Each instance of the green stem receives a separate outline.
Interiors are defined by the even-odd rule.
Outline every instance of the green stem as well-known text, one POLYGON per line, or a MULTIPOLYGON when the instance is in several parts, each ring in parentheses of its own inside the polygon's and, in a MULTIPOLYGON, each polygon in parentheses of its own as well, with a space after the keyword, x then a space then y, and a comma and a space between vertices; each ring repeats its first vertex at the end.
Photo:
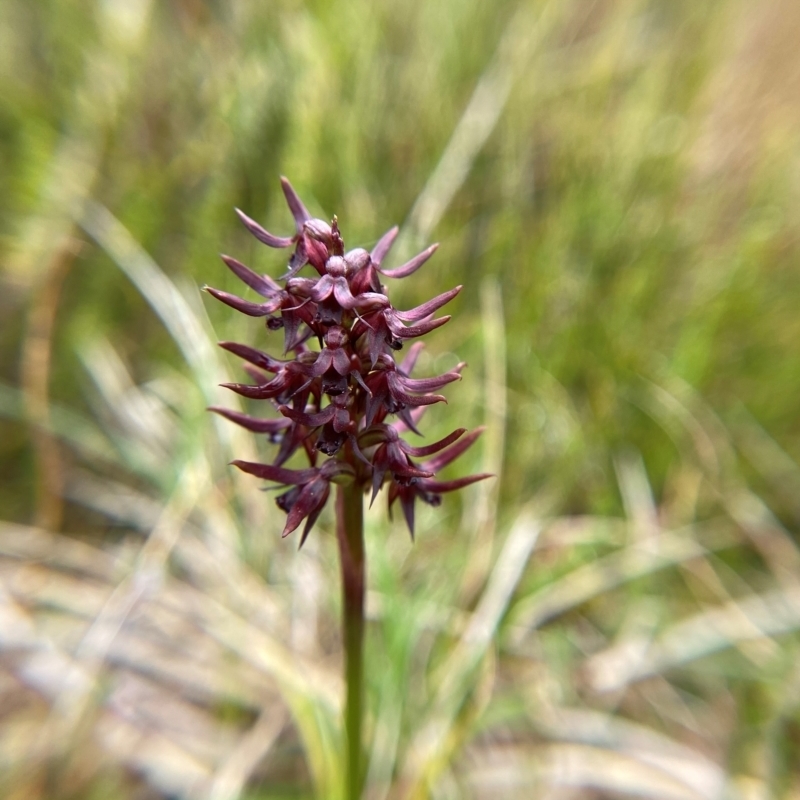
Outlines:
POLYGON ((361 734, 363 710, 363 644, 364 632, 365 560, 363 530, 363 493, 356 481, 349 486, 337 486, 336 510, 337 522, 337 536, 339 547, 342 577, 343 607, 343 644, 345 656, 346 703, 344 718, 347 744, 346 800, 359 800, 361 796, 362 778, 362 767, 361 734))

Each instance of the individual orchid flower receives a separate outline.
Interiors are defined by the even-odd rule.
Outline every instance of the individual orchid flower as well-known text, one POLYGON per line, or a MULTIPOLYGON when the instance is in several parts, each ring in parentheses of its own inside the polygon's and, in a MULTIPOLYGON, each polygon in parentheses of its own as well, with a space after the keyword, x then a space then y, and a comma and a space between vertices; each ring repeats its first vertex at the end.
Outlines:
POLYGON ((394 481, 400 485, 410 485, 420 478, 432 478, 435 473, 419 467, 412 462, 411 457, 424 457, 438 452, 454 442, 466 431, 462 427, 435 443, 421 447, 415 447, 402 440, 396 428, 382 423, 366 429, 359 438, 359 446, 363 448, 378 444, 372 459, 372 503, 378 494, 386 474, 390 472, 394 481))
POLYGON ((231 463, 245 472, 293 488, 278 497, 277 505, 288 514, 282 534, 284 538, 297 529, 302 522, 306 521, 300 544, 302 545, 325 505, 329 496, 331 483, 349 483, 355 478, 354 472, 346 462, 330 458, 321 467, 298 470, 287 469, 277 466, 238 460, 231 463))
POLYGON ((402 349, 404 340, 424 335, 450 321, 450 316, 444 316, 437 319, 429 319, 432 314, 455 297, 463 287, 458 286, 417 307, 404 312, 398 311, 387 304, 365 313, 357 322, 355 326, 356 335, 366 334, 367 348, 373 368, 381 354, 389 355, 391 351, 402 349), (417 322, 417 325, 405 325, 406 322, 417 322))
POLYGON ((385 354, 378 359, 379 368, 369 373, 365 380, 366 385, 370 392, 366 407, 366 425, 371 425, 380 410, 384 409, 390 413, 398 413, 405 408, 447 401, 443 395, 429 394, 462 377, 459 371, 463 365, 459 365, 457 370, 427 379, 411 379, 398 370, 393 359, 385 354))
POLYGON ((441 503, 443 494, 457 490, 493 476, 485 473, 444 481, 435 480, 432 476, 465 452, 477 439, 485 429, 481 427, 468 434, 447 449, 440 452, 429 460, 418 465, 419 469, 431 473, 411 482, 404 482, 393 479, 389 488, 388 499, 390 511, 395 501, 399 499, 410 534, 414 538, 415 528, 415 500, 419 500, 437 508, 441 503))

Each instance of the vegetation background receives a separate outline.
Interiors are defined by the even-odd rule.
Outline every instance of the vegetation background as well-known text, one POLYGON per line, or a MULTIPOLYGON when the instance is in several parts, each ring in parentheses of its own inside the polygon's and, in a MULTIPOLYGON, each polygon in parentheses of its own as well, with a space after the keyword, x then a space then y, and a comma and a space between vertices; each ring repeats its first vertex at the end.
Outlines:
POLYGON ((5 0, 0 6, 0 519, 0 782, 7 798, 336 798, 341 782, 338 580, 330 519, 324 518, 302 552, 278 537, 282 516, 252 480, 232 474, 226 463, 268 447, 203 411, 211 403, 235 403, 216 386, 239 368, 212 344, 222 339, 268 344, 264 328, 200 294, 203 283, 234 289, 216 253, 225 251, 274 276, 283 270, 282 256, 255 244, 232 214, 237 205, 278 235, 291 229, 277 179, 286 174, 317 216, 337 214, 348 246, 369 246, 395 222, 404 228, 392 265, 434 239, 442 246, 423 272, 393 289, 396 306, 408 307, 463 282, 450 324, 430 337, 423 370, 440 371, 465 358, 470 369, 425 419, 433 439, 460 425, 488 428, 463 469, 498 474, 421 516, 415 544, 382 507, 369 513, 368 798, 800 798, 800 415, 800 204, 800 6, 791 1, 692 0, 384 0, 228 0, 5 0))

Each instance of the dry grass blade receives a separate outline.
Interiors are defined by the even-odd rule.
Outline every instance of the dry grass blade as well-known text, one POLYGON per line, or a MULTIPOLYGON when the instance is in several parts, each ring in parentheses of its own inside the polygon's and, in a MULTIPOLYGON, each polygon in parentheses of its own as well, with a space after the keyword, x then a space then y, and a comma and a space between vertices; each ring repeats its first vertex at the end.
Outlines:
POLYGON ((668 388, 654 384, 649 384, 644 408, 679 439, 681 430, 689 435, 699 462, 730 516, 740 525, 781 584, 789 588, 800 586, 800 549, 794 539, 761 499, 745 484, 736 466, 735 453, 727 431, 718 418, 691 386, 673 376, 668 388))
POLYGON ((212 778, 207 800, 237 800, 241 795, 245 785, 253 772, 273 746, 288 720, 285 710, 279 706, 264 710, 250 730, 242 736, 227 758, 220 766, 212 778))
POLYGON ((159 397, 136 386, 122 360, 110 343, 102 339, 97 339, 79 351, 84 366, 94 382, 102 398, 103 403, 99 413, 112 414, 115 425, 109 427, 120 429, 116 438, 128 464, 138 465, 147 474, 156 475, 163 471, 163 466, 170 463, 169 455, 174 447, 176 428, 173 417, 159 397))
POLYGON ((467 107, 458 122, 436 167, 416 201, 402 230, 396 249, 396 256, 402 257, 419 243, 427 240, 457 192, 465 181, 475 159, 495 127, 503 111, 515 81, 522 75, 532 55, 540 44, 557 26, 570 17, 571 3, 563 4, 548 2, 543 9, 536 8, 535 18, 530 5, 522 3, 507 24, 491 62, 486 68, 473 92, 467 107))
POLYGON ((130 574, 117 584, 94 618, 91 625, 74 650, 74 656, 89 676, 86 692, 77 692, 68 685, 54 697, 49 725, 42 735, 45 740, 49 739, 51 752, 55 751, 56 741, 65 745, 71 741, 73 731, 85 714, 114 640, 130 615, 143 599, 157 595, 163 583, 168 560, 182 530, 183 522, 195 505, 201 484, 191 466, 185 468, 174 492, 140 551, 130 574))
MULTIPOLYGON (((201 527, 189 520, 183 524, 183 535, 174 543, 174 562, 189 578, 193 584, 214 597, 229 604, 246 617, 270 630, 284 633, 286 604, 278 594, 240 558, 233 546, 235 540, 224 534, 226 520, 220 521, 213 507, 209 508, 209 495, 205 492, 202 497, 205 526, 201 527)), ((68 495, 71 500, 100 513, 117 523, 148 532, 157 525, 162 512, 161 504, 149 497, 125 485, 99 479, 88 473, 78 472, 68 485, 68 495)))
POLYGON ((557 579, 516 603, 509 618, 509 641, 512 647, 519 647, 524 639, 531 631, 568 610, 637 578, 689 560, 706 556, 710 551, 727 546, 737 540, 724 531, 712 526, 705 537, 706 542, 703 546, 696 541, 697 533, 704 526, 693 526, 682 532, 661 532, 657 548, 636 544, 577 568, 563 577, 557 579), (686 536, 694 532, 694 537, 686 536))
POLYGON ((751 414, 743 406, 737 409, 732 434, 733 439, 736 446, 768 482, 770 486, 778 491, 793 511, 796 519, 800 521, 800 467, 751 414))
POLYGON ((662 769, 608 749, 575 744, 553 744, 536 747, 509 746, 488 748, 474 756, 473 764, 467 769, 466 783, 477 798, 503 797, 512 800, 530 798, 533 793, 549 797, 574 796, 576 791, 588 792, 599 791, 613 796, 630 795, 657 800, 708 800, 722 795, 716 793, 709 795, 692 788, 674 770, 674 766, 662 769))
POLYGON ((689 663, 744 641, 778 636, 793 632, 800 628, 800 589, 777 590, 738 599, 680 621, 671 626, 653 642, 638 642, 628 639, 616 646, 595 655, 586 664, 588 680, 596 691, 617 691, 629 684, 689 663), (631 649, 641 655, 634 662, 630 657, 631 649))
POLYGON ((633 538, 642 543, 658 547, 659 524, 657 511, 644 463, 640 453, 627 451, 615 457, 614 463, 618 481, 626 513, 633 528, 633 538))
POLYGON ((224 373, 224 365, 211 343, 210 331, 205 328, 175 285, 161 270, 121 223, 104 207, 96 203, 88 203, 79 222, 86 231, 111 257, 135 285, 152 307, 179 347, 198 378, 198 384, 207 394, 206 400, 212 404, 218 399, 212 388, 224 373))
POLYGON ((537 731, 549 739, 601 748, 632 758, 641 763, 661 770, 675 777, 703 797, 719 797, 726 783, 726 776, 723 768, 698 750, 674 740, 650 728, 611 715, 582 708, 557 707, 544 714, 540 713, 533 719, 537 731))
POLYGON ((475 673, 492 642, 502 618, 536 544, 541 528, 533 507, 523 510, 513 525, 490 574, 487 584, 459 641, 440 670, 441 676, 428 719, 419 728, 410 747, 410 757, 404 769, 404 779, 411 787, 409 796, 416 797, 423 791, 422 786, 432 781, 449 757, 448 746, 452 743, 450 737, 454 719, 462 703, 473 687, 475 673))
POLYGON ((468 604, 483 584, 490 568, 497 522, 497 505, 502 477, 507 409, 506 342, 504 314, 501 288, 497 280, 486 278, 481 289, 485 372, 484 379, 485 427, 484 442, 485 454, 481 471, 495 477, 476 486, 474 510, 464 516, 461 535, 471 537, 470 559, 463 573, 461 591, 464 606, 468 604))
POLYGON ((25 685, 43 694, 51 709, 24 761, 31 765, 61 752, 86 759, 83 736, 143 775, 162 791, 189 796, 234 796, 284 729, 286 718, 276 694, 277 686, 292 705, 309 701, 320 715, 327 708, 333 717, 340 696, 336 679, 322 668, 287 651, 276 639, 203 593, 164 574, 153 583, 153 569, 162 564, 176 542, 170 532, 182 529, 173 509, 165 513, 140 554, 131 579, 119 580, 126 571, 123 560, 91 547, 20 526, 3 526, 0 530, 0 575, 4 586, 2 651, 24 653, 12 666, 12 673, 25 685), (217 719, 216 706, 232 702, 260 711, 260 720, 250 732, 217 719), (80 730, 73 728, 92 702, 94 710, 80 730))

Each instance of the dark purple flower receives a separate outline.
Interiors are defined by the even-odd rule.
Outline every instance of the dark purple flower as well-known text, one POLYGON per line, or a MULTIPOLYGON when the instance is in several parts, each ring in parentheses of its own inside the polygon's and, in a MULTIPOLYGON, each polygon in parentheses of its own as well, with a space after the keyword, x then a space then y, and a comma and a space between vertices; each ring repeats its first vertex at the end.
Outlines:
POLYGON ((372 445, 378 444, 372 458, 372 503, 378 494, 387 472, 391 472, 392 478, 397 484, 405 486, 413 484, 418 478, 432 478, 435 473, 417 466, 412 462, 410 457, 424 457, 436 453, 454 442, 464 433, 465 429, 458 429, 443 439, 423 447, 414 447, 402 440, 396 428, 381 423, 366 429, 359 437, 359 447, 364 449, 372 445))
POLYGON ((319 468, 312 468, 301 470, 293 470, 271 465, 237 460, 231 463, 246 473, 281 484, 295 487, 275 498, 277 505, 288 514, 282 534, 284 538, 298 528, 305 518, 306 523, 300 542, 301 547, 329 497, 331 483, 342 483, 352 481, 355 476, 352 469, 345 462, 330 458, 319 468))
POLYGON ((383 354, 378 360, 379 368, 374 370, 366 377, 365 382, 370 392, 366 409, 366 425, 371 425, 380 409, 384 409, 389 413, 398 413, 407 408, 447 401, 444 396, 429 393, 461 378, 458 371, 449 372, 439 376, 425 379, 411 379, 398 370, 393 359, 383 354))
POLYGON ((366 335, 367 347, 371 363, 373 368, 381 354, 391 355, 391 351, 402 349, 404 339, 415 338, 426 334, 448 322, 451 316, 446 316, 436 319, 429 318, 433 313, 452 299, 459 293, 462 287, 459 286, 415 308, 405 312, 397 311, 388 304, 363 314, 356 323, 353 330, 356 336, 366 335), (417 325, 405 326, 405 322, 417 322, 417 325))
POLYGON ((399 499, 413 537, 415 500, 437 505, 440 495, 489 476, 481 475, 441 482, 435 475, 473 443, 481 431, 465 435, 462 427, 432 445, 411 446, 401 438, 406 430, 419 434, 417 427, 423 409, 446 399, 436 391, 461 377, 462 364, 441 376, 410 378, 423 344, 414 343, 399 366, 394 357, 407 340, 419 338, 446 323, 450 316, 432 316, 460 293, 461 285, 405 312, 394 308, 380 277, 403 278, 413 274, 435 253, 435 244, 399 267, 387 270, 381 266, 398 233, 397 227, 390 229, 369 252, 361 248, 346 251, 336 217, 329 223, 312 217, 285 178, 281 184, 296 227, 293 236, 275 236, 238 209, 239 219, 258 240, 271 248, 294 248, 281 283, 257 273, 234 258, 222 256, 225 265, 260 298, 254 301, 208 287, 209 294, 246 315, 266 318, 267 330, 284 329, 284 359, 249 346, 224 341, 220 346, 244 360, 244 370, 254 382, 222 384, 250 400, 267 400, 281 415, 271 419, 217 407, 211 410, 279 445, 272 464, 235 461, 237 467, 260 478, 288 487, 277 499, 278 506, 287 513, 284 536, 305 523, 301 545, 329 498, 331 482, 355 482, 361 491, 372 491, 372 500, 387 482, 390 506, 399 499), (303 452, 308 469, 287 469, 282 465, 303 452), (299 271, 308 264, 313 270, 310 277, 299 277, 299 271), (319 453, 329 457, 317 467, 319 453))
MULTIPOLYGON (((438 481, 429 476, 425 476, 413 482, 404 482, 393 480, 389 487, 389 509, 399 499, 412 539, 414 535, 415 519, 415 501, 418 499, 432 506, 440 506, 442 493, 454 491, 493 476, 490 474, 484 473, 446 481, 438 481)), ((485 430, 481 427, 473 431, 445 450, 443 450, 429 460, 419 465, 419 468, 434 475, 468 449, 481 434, 485 430)))

